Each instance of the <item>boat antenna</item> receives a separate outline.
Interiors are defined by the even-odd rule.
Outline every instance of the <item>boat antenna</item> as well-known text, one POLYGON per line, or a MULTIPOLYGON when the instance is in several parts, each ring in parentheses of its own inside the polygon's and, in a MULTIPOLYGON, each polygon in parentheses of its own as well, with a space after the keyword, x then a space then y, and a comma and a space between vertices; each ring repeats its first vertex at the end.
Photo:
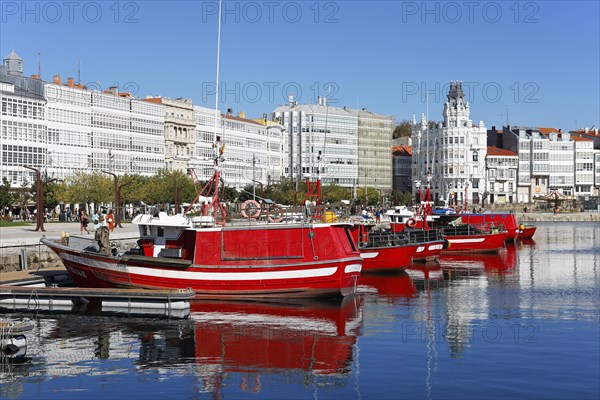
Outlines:
MULTIPOLYGON (((221 20, 222 4, 222 0, 219 0, 218 15, 218 19, 217 23, 218 27, 217 44, 216 80, 215 97, 215 125, 219 117, 219 84, 220 62, 220 56, 221 34, 221 20)), ((213 140, 213 144, 217 142, 217 132, 215 132, 215 140, 213 140)))
POLYGON ((426 101, 426 143, 427 143, 425 148, 426 152, 426 167, 428 170, 429 166, 429 128, 428 109, 429 109, 428 104, 428 99, 429 91, 427 90, 425 91, 426 101))

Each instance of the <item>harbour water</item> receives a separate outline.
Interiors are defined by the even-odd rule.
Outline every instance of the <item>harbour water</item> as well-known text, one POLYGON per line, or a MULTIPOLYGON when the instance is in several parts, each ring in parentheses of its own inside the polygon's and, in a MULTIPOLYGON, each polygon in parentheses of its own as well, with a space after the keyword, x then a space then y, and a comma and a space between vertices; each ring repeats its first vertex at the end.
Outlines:
POLYGON ((26 357, 18 360, 3 359, 0 368, 0 399, 105 399, 109 398, 148 399, 479 399, 600 399, 600 224, 583 222, 539 222, 535 240, 507 246, 499 255, 472 255, 444 257, 437 264, 415 265, 403 273, 388 275, 362 275, 357 295, 340 301, 290 303, 194 302, 190 319, 182 320, 96 316, 88 314, 6 314, 1 317, 30 318, 35 328, 29 333, 26 357))

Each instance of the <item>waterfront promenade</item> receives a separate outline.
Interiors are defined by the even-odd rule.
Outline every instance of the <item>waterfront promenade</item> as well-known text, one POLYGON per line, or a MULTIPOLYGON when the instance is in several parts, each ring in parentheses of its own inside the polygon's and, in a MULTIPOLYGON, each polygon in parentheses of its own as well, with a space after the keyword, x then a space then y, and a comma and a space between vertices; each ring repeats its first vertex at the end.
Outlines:
MULTIPOLYGON (((0 247, 30 245, 37 244, 43 235, 50 237, 60 237, 63 232, 71 236, 80 235, 93 237, 94 231, 92 225, 88 226, 89 234, 80 233, 80 224, 77 222, 52 222, 43 224, 47 232, 35 231, 35 224, 28 226, 13 226, 15 227, 5 226, 0 228, 0 247)), ((116 227, 114 231, 109 236, 115 239, 132 238, 138 234, 138 227, 130 223, 124 223, 122 228, 116 227)))
MULTIPOLYGON (((31 249, 38 244, 42 236, 53 237, 60 237, 63 232, 70 236, 83 235, 81 236, 93 237, 94 233, 94 229, 88 226, 89 234, 80 232, 80 224, 77 222, 51 222, 44 224, 45 232, 35 231, 35 224, 28 226, 4 226, 0 228, 0 261, 4 264, 18 262, 21 249, 31 249)), ((41 276, 54 274, 58 271, 64 271, 64 266, 57 260, 47 267, 32 266, 27 270, 11 270, 4 265, 0 265, 0 284, 13 281, 29 279, 33 276, 37 275, 41 276)), ((136 238, 138 234, 138 226, 126 222, 121 229, 117 227, 110 235, 111 239, 123 239, 136 238)))

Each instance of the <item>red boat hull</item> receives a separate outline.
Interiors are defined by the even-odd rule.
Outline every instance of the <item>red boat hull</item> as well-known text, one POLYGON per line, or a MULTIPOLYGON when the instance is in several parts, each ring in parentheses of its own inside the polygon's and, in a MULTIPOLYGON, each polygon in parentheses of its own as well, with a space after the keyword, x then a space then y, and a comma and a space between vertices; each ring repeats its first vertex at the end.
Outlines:
MULTIPOLYGON (((461 223, 481 228, 485 230, 489 230, 492 224, 498 229, 507 231, 506 240, 509 241, 514 241, 519 235, 520 229, 515 214, 507 213, 486 213, 480 214, 463 213, 459 214, 453 214, 441 216, 447 220, 449 220, 461 218, 461 223)), ((394 222, 389 224, 393 232, 400 232, 407 228, 403 222, 394 222)), ((423 220, 417 216, 415 219, 411 218, 412 227, 419 229, 423 229, 423 220)), ((436 223, 434 219, 431 223, 435 226, 436 223)))
POLYGON ((363 259, 363 263, 362 272, 375 272, 399 270, 405 269, 411 264, 413 256, 420 245, 412 244, 407 245, 383 247, 365 248, 360 249, 360 254, 363 259))
POLYGON ((532 239, 535 233, 537 228, 534 226, 524 226, 519 232, 518 239, 532 239))
POLYGON ((463 213, 455 216, 461 218, 463 224, 473 225, 472 226, 489 228, 492 223, 495 227, 507 231, 507 234, 505 240, 512 241, 518 237, 519 233, 519 226, 515 214, 507 213, 487 213, 479 214, 463 213))
POLYGON ((267 298, 338 297, 354 293, 360 272, 362 261, 352 244, 344 227, 331 225, 309 229, 302 227, 271 229, 238 229, 226 230, 219 228, 202 231, 188 230, 174 242, 166 242, 167 247, 177 244, 184 255, 183 260, 144 255, 112 256, 72 248, 47 239, 41 241, 58 254, 77 285, 83 287, 108 287, 158 289, 194 289, 197 298, 267 298), (189 258, 204 262, 194 264, 189 258), (291 240, 283 245, 278 240, 291 240))
POLYGON ((445 247, 446 242, 442 240, 438 241, 435 241, 423 243, 418 246, 412 258, 412 262, 427 262, 436 260, 442 253, 445 247))
POLYGON ((504 243, 508 233, 505 231, 495 233, 476 234, 464 235, 458 235, 454 236, 450 235, 444 235, 445 239, 449 242, 449 247, 443 250, 442 254, 455 253, 464 253, 468 252, 472 253, 477 252, 483 253, 488 252, 497 252, 504 247, 504 243))

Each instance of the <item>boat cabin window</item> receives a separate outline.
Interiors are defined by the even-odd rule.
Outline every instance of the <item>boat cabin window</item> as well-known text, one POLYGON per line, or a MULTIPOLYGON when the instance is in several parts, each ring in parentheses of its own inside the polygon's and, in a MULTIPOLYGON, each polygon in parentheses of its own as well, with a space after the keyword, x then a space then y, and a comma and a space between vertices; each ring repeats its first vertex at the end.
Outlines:
POLYGON ((151 236, 151 229, 149 225, 143 225, 143 236, 151 236))
POLYGON ((157 237, 164 237, 164 227, 158 227, 157 237))

